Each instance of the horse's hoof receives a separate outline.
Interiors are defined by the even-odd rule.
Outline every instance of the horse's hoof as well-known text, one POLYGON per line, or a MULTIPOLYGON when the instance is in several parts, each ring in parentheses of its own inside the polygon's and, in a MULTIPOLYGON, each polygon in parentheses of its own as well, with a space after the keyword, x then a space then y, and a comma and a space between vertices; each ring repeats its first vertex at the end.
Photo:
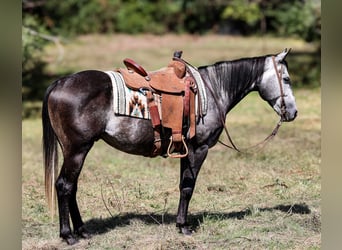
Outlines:
POLYGON ((88 232, 82 232, 78 235, 81 237, 85 239, 90 239, 91 238, 91 234, 88 232))
POLYGON ((85 239, 87 239, 91 238, 91 235, 89 231, 83 227, 81 227, 77 230, 75 230, 75 233, 79 236, 85 239))
POLYGON ((177 227, 179 228, 179 233, 182 233, 183 235, 190 236, 192 235, 192 231, 187 224, 182 225, 178 224, 177 223, 177 227))
POLYGON ((77 240, 72 236, 67 236, 69 237, 63 238, 67 243, 69 245, 73 245, 77 243, 79 241, 77 240))
POLYGON ((192 231, 187 227, 182 227, 181 230, 182 234, 187 236, 191 236, 192 235, 192 231))

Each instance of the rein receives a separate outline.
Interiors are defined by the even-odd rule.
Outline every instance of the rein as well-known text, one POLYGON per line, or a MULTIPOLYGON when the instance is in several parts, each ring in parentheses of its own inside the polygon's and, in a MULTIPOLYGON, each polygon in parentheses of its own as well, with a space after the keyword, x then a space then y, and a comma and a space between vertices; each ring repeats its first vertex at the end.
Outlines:
MULTIPOLYGON (((281 125, 282 125, 283 117, 286 111, 286 107, 284 97, 285 97, 282 84, 281 81, 281 74, 283 65, 281 65, 280 73, 277 69, 275 58, 276 57, 272 56, 273 65, 276 72, 277 77, 280 89, 281 107, 281 112, 280 119, 276 126, 273 130, 270 135, 269 135, 262 141, 252 146, 242 149, 236 148, 238 147, 234 144, 227 127, 225 123, 225 116, 222 111, 223 110, 219 109, 220 113, 220 119, 224 128, 226 134, 231 145, 231 146, 225 143, 220 140, 218 140, 219 143, 228 148, 233 149, 240 153, 245 152, 249 149, 259 146, 264 147, 268 141, 269 142, 276 135, 281 125)), ((216 94, 208 83, 203 79, 204 83, 208 86, 207 87, 213 96, 216 104, 219 108, 220 106, 219 102, 218 104, 218 99, 216 94)))

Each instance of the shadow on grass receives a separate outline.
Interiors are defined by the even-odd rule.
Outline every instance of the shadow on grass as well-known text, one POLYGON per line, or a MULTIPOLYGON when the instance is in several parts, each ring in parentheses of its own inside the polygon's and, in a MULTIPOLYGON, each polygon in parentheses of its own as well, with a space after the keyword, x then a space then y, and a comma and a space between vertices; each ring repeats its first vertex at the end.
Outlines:
MULTIPOLYGON (((130 224, 132 220, 139 220, 146 224, 150 225, 155 224, 176 224, 176 215, 168 213, 162 214, 149 214, 127 213, 128 214, 120 215, 103 219, 91 219, 85 223, 86 228, 90 231, 91 234, 103 234, 117 227, 121 227, 126 226, 130 224)), ((204 212, 193 214, 188 216, 189 223, 194 231, 199 228, 203 221, 205 217, 212 217, 217 218, 220 220, 227 220, 234 219, 243 220, 246 216, 250 216, 254 213, 250 209, 246 209, 241 211, 235 211, 227 213, 213 212, 204 212)), ((295 204, 293 205, 278 205, 274 207, 268 208, 261 208, 257 210, 260 212, 266 212, 279 211, 290 214, 309 214, 312 212, 306 204, 295 204)))

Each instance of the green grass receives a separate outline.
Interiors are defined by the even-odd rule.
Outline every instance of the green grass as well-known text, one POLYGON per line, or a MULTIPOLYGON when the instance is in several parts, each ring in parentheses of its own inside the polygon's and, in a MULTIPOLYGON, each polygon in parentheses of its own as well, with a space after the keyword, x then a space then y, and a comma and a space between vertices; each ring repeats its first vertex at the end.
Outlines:
MULTIPOLYGON (((321 204, 320 142, 321 118, 320 89, 294 89, 299 113, 297 119, 291 123, 283 123, 277 136, 262 149, 254 149, 245 154, 239 154, 218 144, 210 150, 199 176, 189 211, 189 219, 195 231, 192 237, 183 236, 177 232, 175 225, 178 201, 179 161, 172 159, 156 158, 152 159, 125 154, 112 148, 103 142, 97 142, 89 154, 79 180, 78 200, 82 216, 88 227, 95 235, 89 240, 82 240, 75 246, 69 247, 59 239, 58 218, 51 221, 44 196, 44 191, 41 143, 41 121, 37 119, 23 120, 22 133, 22 239, 23 249, 232 249, 319 249, 321 242, 321 204)), ((70 43, 65 49, 72 47, 75 55, 65 53, 64 62, 58 65, 51 61, 50 70, 70 69, 73 64, 74 70, 86 67, 108 68, 108 61, 113 60, 113 65, 126 56, 143 60, 149 68, 158 67, 168 60, 173 48, 184 44, 184 58, 196 58, 194 64, 201 64, 201 59, 207 63, 236 53, 236 57, 262 54, 260 47, 247 46, 254 38, 235 40, 239 53, 225 37, 199 38, 185 36, 181 42, 169 36, 171 47, 161 38, 151 37, 149 42, 124 43, 128 48, 109 43, 109 37, 80 37, 76 43, 70 43), (106 57, 102 60, 90 61, 91 53, 85 44, 94 47, 92 53, 100 58, 106 57), (152 39, 163 40, 157 50, 151 46, 152 39), (83 51, 85 60, 80 60, 81 56, 76 50, 83 51), (232 46, 230 50, 218 50, 227 47, 226 42, 232 46), (109 49, 108 56, 103 52, 105 45, 109 49), (213 53, 205 53, 203 48, 213 50, 213 53), (139 53, 134 46, 142 46, 139 53), (100 51, 94 51, 96 46, 100 51), (134 56, 125 55, 130 53, 134 56)), ((227 124, 231 135, 237 145, 243 148, 263 140, 272 130, 278 120, 277 114, 255 93, 251 93, 227 116, 227 124)), ((283 41, 275 40, 264 50, 283 49, 283 41)), ((304 46, 301 42, 289 40, 290 46, 304 46)), ((131 39, 135 42, 134 37, 118 36, 118 39, 131 39)), ((47 56, 55 53, 52 47, 47 56)), ((222 140, 227 141, 223 133, 222 140)))

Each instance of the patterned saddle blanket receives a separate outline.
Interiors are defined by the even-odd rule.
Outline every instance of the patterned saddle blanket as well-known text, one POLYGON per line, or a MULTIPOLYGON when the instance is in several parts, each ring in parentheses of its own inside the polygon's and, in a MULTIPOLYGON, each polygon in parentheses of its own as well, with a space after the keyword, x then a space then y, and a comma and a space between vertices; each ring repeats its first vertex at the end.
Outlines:
MULTIPOLYGON (((110 78, 112 83, 113 91, 113 106, 115 115, 120 115, 138 118, 147 119, 151 119, 149 110, 148 109, 147 99, 146 95, 142 92, 133 90, 127 87, 124 80, 122 75, 118 72, 114 71, 106 71, 110 78)), ((159 113, 161 114, 161 96, 157 94, 154 94, 156 105, 157 103, 159 113)))

